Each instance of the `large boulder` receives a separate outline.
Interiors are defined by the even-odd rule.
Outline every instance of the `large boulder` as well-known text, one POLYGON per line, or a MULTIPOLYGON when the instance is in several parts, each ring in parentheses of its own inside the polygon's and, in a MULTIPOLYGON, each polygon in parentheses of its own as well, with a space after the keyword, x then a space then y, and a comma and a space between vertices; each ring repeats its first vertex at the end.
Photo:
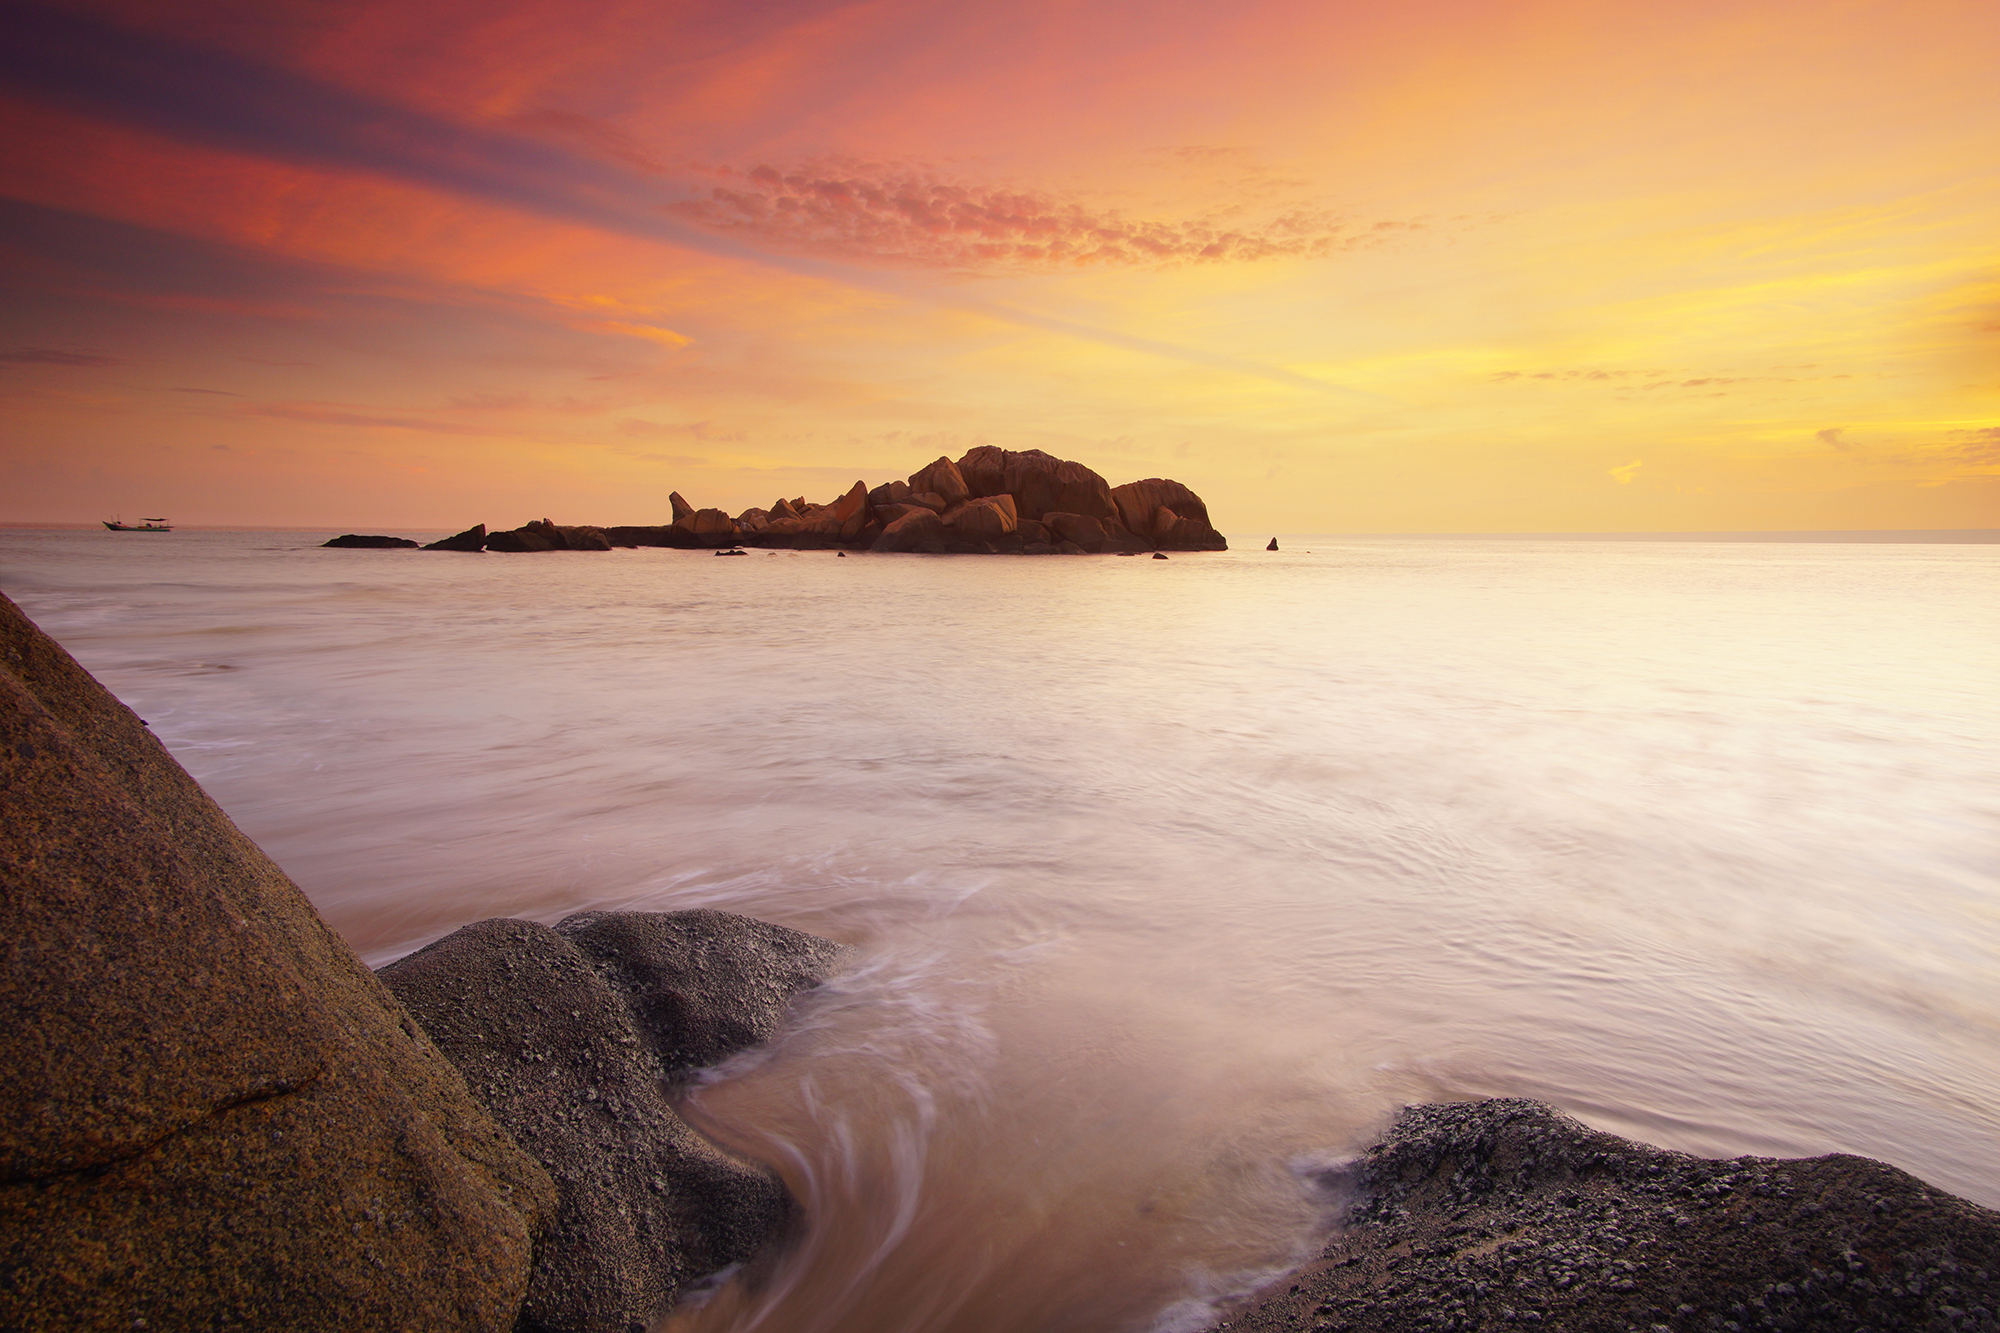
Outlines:
POLYGON ((865 482, 857 480, 854 484, 831 508, 831 517, 836 521, 839 538, 852 541, 868 523, 870 519, 868 500, 869 492, 865 482))
POLYGON ((1052 532, 1059 542, 1068 542, 1087 552, 1103 551, 1107 538, 1106 524, 1097 517, 1070 512, 1052 511, 1042 515, 1042 521, 1052 532))
POLYGON ((639 1034, 670 1079, 774 1038, 798 994, 825 981, 844 951, 825 939, 750 918, 712 910, 698 909, 664 913, 584 912, 561 921, 554 929, 594 959, 610 988, 621 997, 639 1034))
POLYGON ((738 537, 735 522, 722 509, 710 507, 697 510, 675 521, 674 526, 691 536, 697 545, 703 547, 717 547, 731 544, 738 537))
POLYGON ((538 1245, 522 1311, 522 1327, 541 1333, 620 1333, 654 1324, 690 1280, 745 1260, 777 1235, 794 1208, 771 1170, 731 1157, 696 1134, 673 1110, 664 1093, 666 1080, 771 1038, 796 994, 824 980, 839 954, 838 945, 793 931, 716 911, 674 913, 587 913, 550 928, 527 920, 477 922, 382 970, 381 975, 491 1112, 554 1178, 560 1201, 538 1245))
POLYGON ((1194 492, 1183 484, 1169 479, 1151 478, 1124 484, 1112 489, 1111 493, 1120 521, 1133 532, 1156 540, 1160 534, 1156 530, 1156 511, 1163 507, 1178 518, 1195 518, 1206 526, 1209 521, 1206 505, 1194 492))
POLYGON ((690 517, 695 513, 694 509, 678 491, 670 492, 669 500, 672 518, 672 522, 678 524, 682 520, 690 517))
POLYGON ((881 507, 906 503, 912 492, 907 482, 898 480, 881 484, 868 492, 868 501, 871 507, 881 507))
POLYGON ((877 552, 941 552, 944 548, 944 529, 941 517, 927 508, 913 508, 887 525, 870 548, 877 552))
POLYGON ((1945 1193, 1883 1163, 1844 1154, 1805 1159, 1702 1159, 1595 1132, 1537 1101, 1501 1100, 1410 1107, 1385 1139, 1328 1185, 1351 1200, 1343 1228, 1317 1256, 1264 1289, 1215 1326, 1241 1333, 1285 1333, 1302 1328, 1344 1328, 1356 1333, 1406 1333, 1443 1328, 1885 1330, 1991 1328, 2000 1309, 2000 1215, 1945 1193))
POLYGON ((946 515, 944 522, 963 537, 990 541, 1015 532, 1020 525, 1013 496, 997 495, 971 501, 946 515))
POLYGON ((454 535, 425 545, 421 549, 468 553, 483 552, 488 529, 481 523, 454 535))
POLYGON ((919 512, 935 512, 926 507, 908 503, 897 503, 874 507, 871 511, 878 522, 886 527, 908 513, 919 512))
POLYGON ((960 504, 973 496, 958 465, 947 457, 941 457, 910 477, 908 484, 913 495, 933 493, 940 497, 946 506, 960 504))
POLYGON ((1149 540, 1132 532, 1116 519, 1107 519, 1102 521, 1105 538, 1101 551, 1120 554, 1145 554, 1153 551, 1155 545, 1149 540))
POLYGON ((1111 493, 1125 528, 1167 550, 1227 550, 1226 540, 1212 527, 1206 505, 1190 488, 1172 479, 1151 478, 1115 487, 1111 493))
POLYGON ((1015 451, 981 445, 967 452, 958 462, 958 468, 973 496, 1008 494, 1016 499, 1019 518, 1042 519, 1048 512, 1069 512, 1102 519, 1116 518, 1118 512, 1105 479, 1082 464, 1058 459, 1040 450, 1015 451))
POLYGON ((322 547, 358 549, 415 549, 420 544, 412 540, 384 535, 344 534, 322 543, 322 547))
POLYGON ((472 1100, 460 1075, 280 870, 231 823, 132 714, 1 596, 0 600, 0 1056, 8 1075, 0 1092, 0 1326, 10 1330, 214 1328, 511 1330, 527 1284, 533 1235, 557 1202, 550 1178, 472 1100))

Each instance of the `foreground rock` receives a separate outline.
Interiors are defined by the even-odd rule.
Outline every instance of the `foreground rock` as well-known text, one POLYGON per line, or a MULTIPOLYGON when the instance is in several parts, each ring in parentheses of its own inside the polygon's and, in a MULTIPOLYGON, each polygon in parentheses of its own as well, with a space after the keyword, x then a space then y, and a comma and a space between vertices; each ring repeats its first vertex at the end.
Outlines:
POLYGON ((557 1205, 552 1181, 468 1094, 464 1080, 270 859, 241 834, 132 714, 0 596, 0 1064, 0 1329, 220 1328, 510 1330, 528 1284, 532 1235, 557 1205))
POLYGON ((1840 1330, 1983 1329, 2000 1323, 2000 1217, 1877 1161, 1844 1155, 1792 1160, 1695 1158, 1598 1133, 1535 1101, 1416 1106, 1354 1167, 1348 1229, 1312 1261, 1246 1303, 1215 1327, 1234 1330, 1382 1331, 1515 1329, 1586 1330, 1840 1330))
POLYGON ((382 970, 380 976, 463 1074, 470 1089, 556 1181, 560 1202, 537 1248, 521 1318, 523 1333, 624 1333, 657 1320, 689 1280, 745 1260, 775 1237, 791 1216, 793 1203, 772 1171, 724 1154, 677 1117, 662 1091, 669 1079, 771 1038, 796 994, 823 981, 840 952, 830 941, 712 910, 673 913, 586 913, 550 927, 516 919, 478 922, 382 970))
POLYGON ((420 544, 412 540, 383 535, 344 534, 322 543, 323 547, 359 549, 416 549, 420 544))

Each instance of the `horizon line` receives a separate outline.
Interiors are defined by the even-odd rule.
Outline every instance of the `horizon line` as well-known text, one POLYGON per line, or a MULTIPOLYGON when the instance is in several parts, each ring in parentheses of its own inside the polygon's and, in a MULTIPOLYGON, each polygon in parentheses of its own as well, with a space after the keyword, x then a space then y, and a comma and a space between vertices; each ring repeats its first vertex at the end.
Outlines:
MULTIPOLYGON (((2000 527, 1973 528, 1782 529, 1686 530, 1505 530, 1471 531, 1415 530, 1331 531, 1241 530, 1222 534, 1250 542, 1253 532, 1268 538, 1310 539, 1315 538, 1357 539, 1410 538, 1473 540, 1761 541, 1965 544, 2000 544, 2000 527)), ((449 535, 462 529, 448 525, 404 526, 337 524, 262 525, 186 523, 171 525, 175 530, 209 532, 361 532, 365 526, 382 535, 440 532, 449 535)), ((0 519, 0 530, 91 531, 102 528, 101 521, 41 521, 0 519)))

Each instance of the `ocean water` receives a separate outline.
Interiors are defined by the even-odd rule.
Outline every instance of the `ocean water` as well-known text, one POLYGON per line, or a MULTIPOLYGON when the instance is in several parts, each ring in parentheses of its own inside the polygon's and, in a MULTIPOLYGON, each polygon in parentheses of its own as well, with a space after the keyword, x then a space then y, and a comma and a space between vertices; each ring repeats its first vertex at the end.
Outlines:
POLYGON ((1705 1155, 1867 1153, 1992 1207, 2000 1203, 2000 547, 1301 538, 1167 560, 627 552, 515 556, 319 550, 300 533, 126 534, 0 530, 0 586, 137 712, 368 960, 377 965, 482 916, 558 917, 587 908, 724 907, 854 944, 852 970, 804 1002, 782 1040, 712 1072, 685 1108, 712 1136, 779 1166, 810 1218, 796 1244, 672 1319, 675 1330, 873 1333, 1188 1328, 1214 1299, 1300 1254, 1330 1221, 1318 1170, 1359 1150, 1410 1100, 1539 1096, 1602 1128, 1705 1155))

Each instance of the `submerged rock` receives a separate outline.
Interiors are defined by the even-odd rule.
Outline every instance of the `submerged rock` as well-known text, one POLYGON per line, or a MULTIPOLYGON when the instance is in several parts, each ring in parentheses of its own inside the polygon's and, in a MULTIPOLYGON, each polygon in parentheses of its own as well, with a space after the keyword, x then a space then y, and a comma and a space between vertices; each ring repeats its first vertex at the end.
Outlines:
POLYGON ((557 1202, 550 1179, 469 1095, 461 1076, 287 878, 213 803, 135 717, 2 596, 0 603, 0 936, 7 943, 0 975, 0 1061, 0 1329, 210 1328, 510 1330, 527 1284, 532 1235, 557 1202))
POLYGON ((383 535, 344 534, 322 543, 322 547, 361 549, 415 549, 420 545, 413 540, 383 535))
POLYGON ((1891 1166, 1861 1157, 1705 1159, 1631 1142, 1584 1126, 1538 1101, 1503 1099, 1475 1103, 1415 1106, 1333 1186, 1353 1192, 1345 1229, 1317 1256, 1229 1314, 1216 1328, 1263 1333, 1304 1328, 1355 1333, 1544 1328, 1555 1330, 1872 1330, 1993 1328, 2000 1318, 2000 1214, 1944 1193, 1891 1166))
POLYGON ((792 1215, 793 1204, 773 1171, 729 1155, 696 1134, 673 1110, 664 1095, 666 1080, 771 1038, 796 994, 823 981, 840 955, 839 945, 781 927, 710 910, 672 913, 585 913, 550 928, 527 920, 489 920, 467 926, 378 974, 461 1072, 473 1093, 550 1174, 560 1196, 549 1227, 537 1242, 520 1325, 537 1333, 621 1333, 656 1321, 690 1280, 747 1259, 774 1237, 792 1215))

